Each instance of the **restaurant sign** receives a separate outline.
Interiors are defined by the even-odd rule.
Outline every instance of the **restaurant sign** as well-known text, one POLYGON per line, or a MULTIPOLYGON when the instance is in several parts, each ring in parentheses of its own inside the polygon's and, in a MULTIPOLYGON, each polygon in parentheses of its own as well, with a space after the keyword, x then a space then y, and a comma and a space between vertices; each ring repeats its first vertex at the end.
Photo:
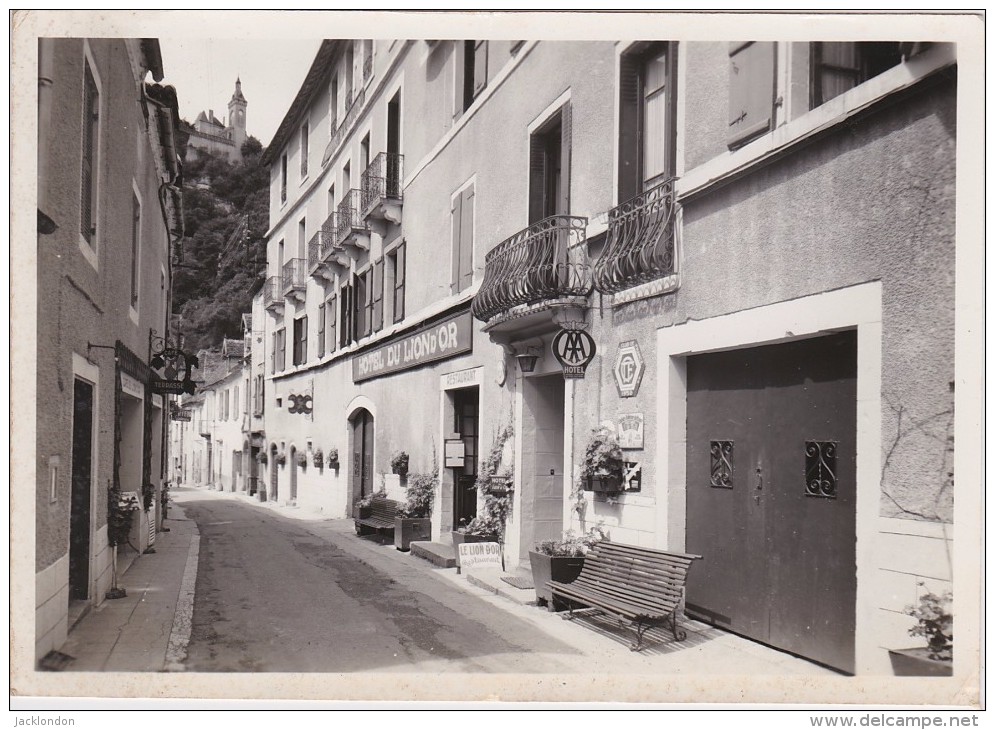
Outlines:
POLYGON ((425 364, 431 362, 446 359, 472 350, 472 318, 468 311, 441 321, 415 332, 403 336, 357 355, 353 359, 353 378, 356 383, 425 364))

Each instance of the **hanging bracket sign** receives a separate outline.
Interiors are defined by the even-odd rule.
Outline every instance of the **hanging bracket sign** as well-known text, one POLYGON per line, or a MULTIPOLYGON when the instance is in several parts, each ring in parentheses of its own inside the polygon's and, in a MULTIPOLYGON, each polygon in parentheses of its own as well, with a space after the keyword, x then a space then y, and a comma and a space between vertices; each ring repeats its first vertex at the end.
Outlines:
POLYGON ((552 339, 551 348, 555 359, 562 365, 564 378, 583 378, 587 367, 593 359, 596 353, 596 346, 594 340, 584 329, 563 329, 552 339))

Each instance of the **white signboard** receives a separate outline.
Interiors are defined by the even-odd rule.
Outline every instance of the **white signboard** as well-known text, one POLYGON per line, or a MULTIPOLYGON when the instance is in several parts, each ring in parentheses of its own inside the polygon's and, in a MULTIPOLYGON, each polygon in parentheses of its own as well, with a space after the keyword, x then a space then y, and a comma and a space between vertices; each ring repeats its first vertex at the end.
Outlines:
POLYGON ((624 449, 640 449, 644 448, 644 418, 643 413, 620 414, 617 434, 620 447, 624 449))
POLYGON ((458 546, 459 554, 459 564, 462 571, 467 571, 485 569, 502 569, 501 546, 496 542, 482 542, 480 543, 463 543, 458 546))

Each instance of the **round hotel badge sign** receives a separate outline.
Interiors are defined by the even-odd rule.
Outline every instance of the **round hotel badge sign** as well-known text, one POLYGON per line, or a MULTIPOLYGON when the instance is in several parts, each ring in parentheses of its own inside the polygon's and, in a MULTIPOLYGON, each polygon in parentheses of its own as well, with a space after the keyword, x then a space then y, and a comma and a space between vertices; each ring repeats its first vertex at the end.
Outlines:
POLYGON ((563 329, 553 338, 551 346, 554 357, 562 365, 564 378, 584 378, 585 370, 596 354, 596 346, 592 337, 585 331, 581 329, 563 329))

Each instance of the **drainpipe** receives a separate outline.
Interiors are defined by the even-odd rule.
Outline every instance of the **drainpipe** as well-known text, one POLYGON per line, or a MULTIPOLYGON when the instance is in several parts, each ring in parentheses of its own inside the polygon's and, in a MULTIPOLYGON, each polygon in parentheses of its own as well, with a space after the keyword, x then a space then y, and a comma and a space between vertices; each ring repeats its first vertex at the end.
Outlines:
POLYGON ((48 209, 48 195, 49 179, 48 170, 49 148, 49 131, 52 102, 52 90, 54 71, 54 40, 50 38, 40 38, 38 45, 39 61, 38 84, 38 133, 37 166, 37 190, 38 232, 48 234, 53 233, 58 226, 42 211, 48 209))

